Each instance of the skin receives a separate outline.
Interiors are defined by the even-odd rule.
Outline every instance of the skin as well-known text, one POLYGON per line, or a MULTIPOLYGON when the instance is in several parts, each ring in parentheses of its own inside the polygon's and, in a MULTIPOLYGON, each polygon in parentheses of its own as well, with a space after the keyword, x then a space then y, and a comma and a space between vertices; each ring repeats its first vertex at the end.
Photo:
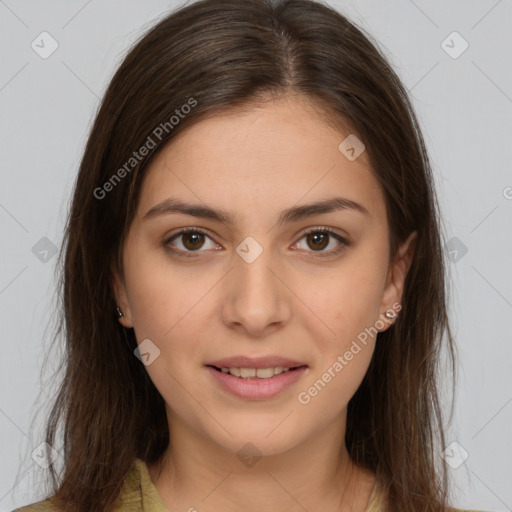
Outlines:
POLYGON ((401 300, 403 285, 413 257, 415 232, 400 247, 395 261, 389 261, 389 231, 384 196, 363 152, 355 161, 349 161, 337 148, 347 135, 326 122, 306 97, 288 95, 244 111, 225 113, 204 119, 183 131, 153 160, 143 184, 139 206, 123 250, 124 280, 114 275, 115 296, 125 316, 119 320, 126 327, 133 327, 139 344, 148 337, 159 349, 161 354, 145 369, 165 400, 171 443, 160 465, 148 465, 151 478, 168 510, 233 511, 276 511, 365 510, 376 479, 373 474, 351 463, 344 442, 347 406, 367 371, 377 339, 370 337, 359 353, 305 406, 296 397, 319 379, 365 328, 372 326, 401 300), (267 400, 243 400, 220 389, 204 365, 214 360, 235 355, 257 356, 275 354, 304 362, 309 367, 300 380, 275 397, 267 400), (317 215, 278 226, 278 215, 286 208, 327 199, 335 194, 361 203, 370 213, 366 215, 347 209, 317 215), (226 210, 237 217, 233 225, 175 212, 143 221, 144 213, 170 196, 184 201, 226 210), (319 242, 303 235, 311 228, 326 226, 351 242, 338 255, 332 252, 341 245, 333 236, 319 242), (264 249, 256 260, 248 264, 234 250, 249 235, 264 249), (165 242, 181 228, 204 228, 208 235, 195 239, 183 234, 168 244, 193 257, 177 256, 166 249, 165 242), (257 447, 263 457, 251 467, 242 464, 236 454, 248 441, 257 447))

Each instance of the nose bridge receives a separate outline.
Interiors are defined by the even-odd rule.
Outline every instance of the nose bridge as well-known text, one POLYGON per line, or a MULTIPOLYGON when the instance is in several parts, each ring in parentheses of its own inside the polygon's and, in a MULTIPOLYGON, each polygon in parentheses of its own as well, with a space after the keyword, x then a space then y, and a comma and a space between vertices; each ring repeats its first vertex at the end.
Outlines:
POLYGON ((270 324, 287 320, 290 308, 286 303, 285 287, 275 275, 280 273, 271 247, 265 247, 261 236, 262 244, 254 237, 248 236, 236 247, 236 253, 234 257, 234 269, 228 274, 229 284, 226 288, 226 292, 224 312, 226 322, 243 324, 249 330, 263 329, 270 324))
POLYGON ((235 260, 234 278, 236 282, 242 289, 237 291, 238 294, 246 292, 250 296, 262 294, 270 295, 267 300, 275 293, 276 281, 274 274, 269 270, 276 265, 276 260, 273 256, 272 249, 268 244, 268 236, 265 242, 259 237, 261 244, 255 237, 247 236, 236 248, 237 257, 235 260))

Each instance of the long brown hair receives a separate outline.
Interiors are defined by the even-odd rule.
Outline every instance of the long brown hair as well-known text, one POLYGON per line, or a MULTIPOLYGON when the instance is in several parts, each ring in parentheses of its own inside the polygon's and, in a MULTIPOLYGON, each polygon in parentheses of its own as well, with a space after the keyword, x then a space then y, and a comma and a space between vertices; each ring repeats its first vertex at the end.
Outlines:
POLYGON ((391 256, 413 230, 419 232, 413 261, 405 283, 401 313, 392 327, 380 334, 368 372, 348 406, 346 444, 352 460, 376 473, 388 496, 391 511, 445 511, 448 493, 447 471, 438 454, 445 441, 438 378, 442 350, 447 348, 452 376, 455 370, 454 345, 447 316, 445 271, 441 237, 441 223, 433 176, 421 131, 406 90, 373 39, 331 7, 309 0, 202 0, 182 7, 160 21, 132 47, 109 84, 94 122, 79 169, 59 260, 63 316, 57 332, 65 339, 64 375, 47 423, 46 442, 57 446, 57 429, 62 423, 63 471, 60 477, 50 465, 54 498, 63 509, 83 512, 112 510, 135 456, 151 464, 161 459, 169 440, 164 401, 133 352, 137 345, 133 330, 122 327, 114 316, 113 270, 122 275, 122 246, 137 207, 142 181, 153 156, 186 127, 207 116, 233 108, 247 108, 264 97, 290 93, 306 94, 333 122, 348 123, 365 145, 373 171, 384 192, 390 228, 391 256))

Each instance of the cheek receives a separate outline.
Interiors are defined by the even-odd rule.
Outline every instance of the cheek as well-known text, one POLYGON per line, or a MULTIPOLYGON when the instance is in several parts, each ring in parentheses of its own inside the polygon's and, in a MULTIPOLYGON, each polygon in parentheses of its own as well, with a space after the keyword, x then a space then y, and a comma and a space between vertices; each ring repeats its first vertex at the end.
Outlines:
POLYGON ((162 282, 155 279, 156 272, 152 275, 145 276, 141 271, 138 276, 131 281, 131 287, 129 290, 129 297, 132 314, 133 323, 137 333, 139 333, 145 337, 160 339, 165 331, 165 326, 169 329, 173 323, 173 312, 175 308, 171 307, 173 303, 178 301, 173 299, 172 294, 162 286, 162 282))
POLYGON ((373 346, 369 344, 365 347, 361 346, 352 357, 350 361, 346 360, 341 354, 333 358, 320 371, 312 372, 304 387, 298 392, 297 401, 302 412, 306 413, 308 418, 322 418, 326 422, 331 420, 345 409, 360 385, 368 368, 373 352, 373 346))
POLYGON ((353 272, 339 277, 338 282, 333 283, 322 293, 317 295, 317 306, 322 315, 322 319, 330 330, 319 324, 318 320, 311 320, 310 330, 316 346, 318 357, 297 397, 297 401, 309 417, 321 417, 328 421, 338 415, 346 406, 359 387, 368 369, 375 348, 375 333, 368 329, 375 322, 374 313, 378 306, 378 290, 367 274, 363 275, 353 272))
POLYGON ((302 288, 304 291, 303 302, 315 315, 307 314, 311 321, 310 328, 315 330, 318 336, 320 328, 323 334, 320 338, 327 347, 334 346, 340 350, 361 332, 374 325, 380 314, 379 308, 381 304, 385 270, 374 260, 361 261, 364 259, 355 257, 331 273, 328 277, 316 282, 309 282, 302 288))
POLYGON ((219 276, 212 275, 208 278, 197 271, 187 273, 166 263, 163 264, 155 259, 133 258, 131 266, 127 265, 127 289, 136 339, 139 343, 148 338, 159 348, 160 353, 172 368, 178 371, 184 363, 190 362, 192 353, 197 354, 204 336, 205 315, 214 309, 213 305, 214 295, 211 291, 219 276))
POLYGON ((188 294, 184 294, 180 286, 180 278, 171 271, 169 266, 165 267, 150 254, 145 254, 141 251, 133 252, 126 260, 126 271, 127 293, 136 334, 139 341, 145 338, 154 339, 157 344, 161 344, 166 335, 179 321, 185 314, 186 305, 184 299, 188 294))

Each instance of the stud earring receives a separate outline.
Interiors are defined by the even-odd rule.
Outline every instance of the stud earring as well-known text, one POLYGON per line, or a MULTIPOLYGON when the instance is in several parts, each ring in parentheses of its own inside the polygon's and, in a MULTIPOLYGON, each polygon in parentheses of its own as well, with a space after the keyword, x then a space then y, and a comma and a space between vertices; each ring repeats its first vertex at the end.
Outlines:
POLYGON ((119 307, 116 307, 115 313, 117 318, 119 319, 120 318, 124 317, 124 314, 119 307))
POLYGON ((397 316, 395 312, 386 311, 385 316, 390 319, 392 319, 396 317, 397 316))

